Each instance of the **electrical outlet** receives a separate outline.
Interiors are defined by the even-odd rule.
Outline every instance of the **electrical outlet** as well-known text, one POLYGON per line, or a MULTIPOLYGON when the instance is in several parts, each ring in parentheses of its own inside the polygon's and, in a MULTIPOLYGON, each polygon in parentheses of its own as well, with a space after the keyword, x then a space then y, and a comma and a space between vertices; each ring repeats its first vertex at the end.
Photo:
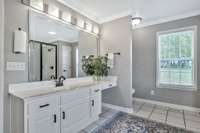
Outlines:
POLYGON ((155 95, 155 90, 151 90, 150 94, 153 95, 155 95))

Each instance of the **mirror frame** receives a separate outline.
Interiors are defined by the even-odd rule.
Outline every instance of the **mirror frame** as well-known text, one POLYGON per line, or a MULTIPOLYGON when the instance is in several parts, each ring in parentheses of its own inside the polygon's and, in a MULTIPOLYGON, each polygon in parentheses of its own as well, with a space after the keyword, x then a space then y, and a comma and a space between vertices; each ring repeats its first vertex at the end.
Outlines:
POLYGON ((29 54, 28 61, 28 79, 30 82, 30 70, 29 72, 30 68, 30 55, 31 47, 30 49, 31 42, 34 42, 39 44, 40 46, 40 81, 44 81, 46 80, 42 80, 42 75, 43 77, 42 72, 43 72, 42 69, 42 64, 43 66, 42 59, 42 46, 45 45, 54 46, 56 51, 55 52, 55 57, 56 55, 55 60, 55 78, 59 77, 58 76, 58 71, 57 62, 58 64, 57 57, 58 57, 57 53, 58 55, 57 51, 58 47, 57 49, 57 45, 49 43, 37 41, 31 40, 29 40, 28 45, 28 50, 29 54))

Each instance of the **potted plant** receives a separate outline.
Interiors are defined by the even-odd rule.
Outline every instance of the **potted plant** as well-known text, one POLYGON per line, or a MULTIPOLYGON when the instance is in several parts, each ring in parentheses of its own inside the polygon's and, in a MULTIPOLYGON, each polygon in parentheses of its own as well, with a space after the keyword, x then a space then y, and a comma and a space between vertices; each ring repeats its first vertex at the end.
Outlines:
POLYGON ((107 76, 110 69, 110 68, 107 63, 108 61, 108 57, 106 56, 101 56, 95 57, 92 55, 88 57, 84 56, 83 55, 82 62, 82 70, 87 74, 85 75, 92 76, 93 76, 96 81, 97 79, 97 81, 102 79, 103 77, 107 76))

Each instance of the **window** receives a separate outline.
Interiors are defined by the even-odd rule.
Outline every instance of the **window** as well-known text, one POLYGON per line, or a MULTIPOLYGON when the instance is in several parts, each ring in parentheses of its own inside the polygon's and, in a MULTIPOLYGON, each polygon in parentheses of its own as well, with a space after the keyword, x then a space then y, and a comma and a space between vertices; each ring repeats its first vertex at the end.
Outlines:
POLYGON ((196 54, 196 50, 197 26, 192 26, 194 27, 190 27, 173 30, 170 31, 158 32, 157 35, 157 83, 156 83, 158 88, 162 88, 183 89, 196 89, 196 83, 197 77, 196 72, 197 74, 196 68, 197 70, 196 64, 197 58, 196 54))

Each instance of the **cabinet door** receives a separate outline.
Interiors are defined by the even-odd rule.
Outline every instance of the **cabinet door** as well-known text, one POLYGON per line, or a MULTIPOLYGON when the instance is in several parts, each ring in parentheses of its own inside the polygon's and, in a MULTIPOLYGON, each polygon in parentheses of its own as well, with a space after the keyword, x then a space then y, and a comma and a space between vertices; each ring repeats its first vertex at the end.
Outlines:
POLYGON ((74 104, 76 105, 70 107, 66 105, 66 106, 61 107, 61 133, 76 133, 87 126, 87 121, 89 121, 90 115, 89 115, 90 113, 89 98, 85 98, 87 99, 83 99, 79 100, 82 102, 76 102, 79 104, 74 104))
POLYGON ((101 98, 102 100, 101 95, 94 95, 96 96, 92 96, 91 99, 91 104, 90 102, 91 106, 91 117, 97 117, 101 114, 102 110, 102 102, 101 98))
POLYGON ((27 129, 29 129, 28 133, 60 133, 60 114, 59 109, 54 111, 49 111, 38 114, 36 114, 30 117, 29 120, 29 126, 28 124, 29 128, 27 129))

